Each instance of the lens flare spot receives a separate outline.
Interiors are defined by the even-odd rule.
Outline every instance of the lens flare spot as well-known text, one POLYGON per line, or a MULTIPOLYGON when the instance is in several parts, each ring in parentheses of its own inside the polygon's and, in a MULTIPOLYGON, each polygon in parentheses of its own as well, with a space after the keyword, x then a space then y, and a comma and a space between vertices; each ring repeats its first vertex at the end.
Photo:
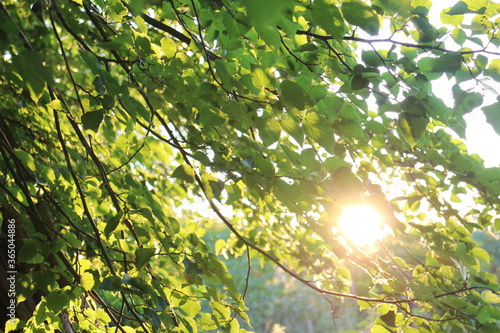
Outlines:
POLYGON ((340 219, 338 227, 339 230, 344 237, 359 247, 365 247, 371 245, 386 235, 389 230, 387 226, 382 223, 382 218, 379 212, 371 206, 365 205, 354 205, 352 206, 345 207, 340 219))

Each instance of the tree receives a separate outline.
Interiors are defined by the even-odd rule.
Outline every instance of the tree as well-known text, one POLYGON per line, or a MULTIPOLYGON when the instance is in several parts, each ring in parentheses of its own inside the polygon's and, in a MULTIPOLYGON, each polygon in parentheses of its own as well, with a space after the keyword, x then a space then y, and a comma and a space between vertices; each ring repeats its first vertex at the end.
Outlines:
MULTIPOLYGON (((430 0, 316 1, 215 0, 123 1, 116 0, 32 1, 1 0, 0 146, 2 175, 0 183, 3 246, 16 243, 16 319, 7 323, 7 330, 22 328, 28 332, 59 331, 242 332, 250 329, 244 298, 252 290, 237 288, 222 256, 247 256, 249 273, 251 258, 271 264, 325 298, 325 312, 343 298, 357 301, 361 309, 375 307, 379 314, 372 327, 373 332, 495 331, 500 317, 497 276, 488 271, 490 256, 472 237, 473 233, 486 234, 500 231, 500 168, 485 168, 479 155, 469 155, 462 140, 465 128, 464 114, 481 107, 489 123, 500 133, 499 102, 485 103, 482 95, 500 80, 499 4, 485 0, 463 0, 442 11, 439 23, 429 19, 430 0), (377 207, 391 231, 373 252, 364 251, 335 231, 343 206, 362 203, 377 207), (230 232, 230 236, 208 245, 202 237, 215 216, 230 232), (453 97, 453 106, 440 98, 447 94, 453 97), (435 96, 435 85, 446 92, 435 96), (351 270, 360 267, 353 282, 351 270), (15 239, 9 232, 15 223, 15 239)), ((4 251, 2 285, 8 289, 9 259, 4 251)), ((2 308, 11 301, 2 294, 2 308)))

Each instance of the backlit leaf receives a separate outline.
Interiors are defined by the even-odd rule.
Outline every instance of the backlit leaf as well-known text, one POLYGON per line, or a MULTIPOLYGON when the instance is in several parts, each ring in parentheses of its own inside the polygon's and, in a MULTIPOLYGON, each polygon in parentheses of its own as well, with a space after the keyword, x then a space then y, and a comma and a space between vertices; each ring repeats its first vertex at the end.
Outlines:
POLYGON ((150 258, 155 254, 155 249, 153 248, 140 248, 135 251, 135 256, 136 256, 135 260, 136 268, 138 269, 142 268, 145 264, 149 262, 150 258))
POLYGON ((81 286, 85 289, 83 290, 89 291, 93 288, 95 284, 95 280, 93 274, 92 274, 88 272, 84 272, 81 276, 80 280, 81 286))
POLYGON ((486 290, 481 293, 481 298, 486 302, 492 304, 496 304, 500 303, 500 295, 497 294, 489 290, 486 290))
POLYGON ((340 41, 346 32, 345 26, 344 26, 341 14, 339 10, 336 6, 329 3, 323 0, 314 1, 311 13, 315 23, 319 25, 320 27, 326 31, 326 33, 332 36, 336 39, 340 41))
POLYGON ((500 59, 493 59, 488 67, 484 72, 485 75, 489 76, 493 79, 498 82, 500 82, 500 59))
POLYGON ((264 68, 260 67, 255 67, 252 71, 252 81, 255 86, 255 87, 260 88, 266 87, 270 88, 272 87, 272 83, 270 78, 268 74, 264 68))
POLYGON ((87 112, 83 115, 82 116, 82 122, 84 129, 89 130, 95 133, 96 132, 98 131, 100 125, 103 120, 104 116, 104 110, 100 110, 98 111, 91 111, 87 112))
POLYGON ((193 168, 189 165, 183 164, 176 168, 172 174, 172 177, 175 177, 180 179, 189 183, 192 183, 194 180, 195 172, 193 168))
POLYGON ((327 149, 331 149, 334 143, 333 130, 329 123, 329 121, 317 113, 313 112, 309 112, 306 116, 303 121, 302 126, 306 135, 314 141, 318 143, 327 149))
POLYGON ((431 42, 435 40, 436 36, 435 28, 431 25, 429 21, 426 17, 417 16, 412 18, 412 21, 415 25, 417 29, 417 37, 418 41, 423 43, 427 43, 431 42))
POLYGON ((497 134, 500 135, 500 102, 487 106, 483 107, 482 109, 484 114, 485 114, 487 122, 491 125, 497 134))
POLYGON ((101 283, 99 287, 99 289, 111 291, 118 291, 122 289, 121 283, 121 279, 117 276, 109 276, 104 279, 101 283))
POLYGON ((462 57, 459 53, 447 53, 437 58, 432 67, 431 72, 436 73, 453 73, 461 69, 462 57))
POLYGON ((354 25, 358 26, 367 32, 371 35, 377 35, 380 27, 379 16, 373 8, 358 0, 347 1, 342 2, 341 10, 344 17, 347 22, 354 25))
POLYGON ((483 101, 483 97, 480 93, 474 92, 469 93, 459 89, 461 88, 457 85, 452 88, 455 104, 454 108, 454 112, 458 114, 458 115, 462 115, 466 114, 470 112, 476 108, 482 105, 483 101))
POLYGON ((307 94, 300 84, 296 82, 288 80, 283 80, 280 85, 280 97, 286 105, 288 104, 302 111, 309 103, 307 94))

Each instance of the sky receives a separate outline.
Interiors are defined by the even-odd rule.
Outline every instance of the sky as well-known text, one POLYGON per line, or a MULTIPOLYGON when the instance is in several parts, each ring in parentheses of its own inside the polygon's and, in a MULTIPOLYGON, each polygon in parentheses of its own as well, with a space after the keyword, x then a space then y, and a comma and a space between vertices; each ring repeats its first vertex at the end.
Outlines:
MULTIPOLYGON (((470 113, 464 116, 467 123, 466 138, 465 142, 469 152, 478 154, 484 161, 486 167, 496 167, 500 166, 500 137, 493 129, 491 125, 487 123, 484 115, 479 107, 470 113)), ((440 1, 434 1, 430 11, 431 21, 440 22, 439 15, 442 9, 452 7, 458 0, 442 0, 440 1)), ((485 106, 495 103, 497 94, 488 91, 482 91, 485 106)), ((447 105, 454 105, 451 96, 441 96, 447 105)), ((496 92, 500 91, 500 84, 493 82, 496 92)), ((440 95, 438 91, 434 91, 435 94, 440 95)), ((494 57, 489 56, 490 60, 494 57)))
POLYGON ((485 167, 496 167, 500 166, 500 137, 486 121, 484 114, 481 110, 477 109, 464 117, 467 123, 466 139, 467 137, 466 143, 469 153, 477 153, 485 162, 485 167))

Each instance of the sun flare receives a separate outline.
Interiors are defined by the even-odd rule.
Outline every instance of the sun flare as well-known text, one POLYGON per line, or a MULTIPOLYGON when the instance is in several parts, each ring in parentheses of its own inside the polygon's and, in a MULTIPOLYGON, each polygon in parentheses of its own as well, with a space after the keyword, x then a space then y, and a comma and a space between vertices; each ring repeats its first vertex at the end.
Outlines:
POLYGON ((345 207, 340 219, 338 227, 339 230, 343 236, 359 247, 364 247, 372 244, 386 235, 388 231, 387 225, 383 224, 381 215, 377 210, 367 205, 355 205, 351 206, 345 207))

